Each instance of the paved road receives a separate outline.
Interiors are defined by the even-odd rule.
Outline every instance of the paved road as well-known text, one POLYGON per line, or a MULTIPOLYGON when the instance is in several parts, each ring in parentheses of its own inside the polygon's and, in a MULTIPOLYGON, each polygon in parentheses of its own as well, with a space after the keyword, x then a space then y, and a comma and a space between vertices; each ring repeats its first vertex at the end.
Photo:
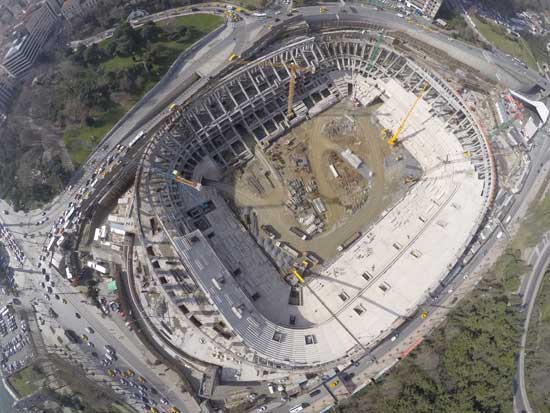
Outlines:
POLYGON ((490 57, 491 61, 487 61, 482 49, 449 37, 444 33, 426 31, 392 13, 376 10, 370 7, 360 6, 353 6, 357 13, 353 13, 350 8, 339 6, 332 6, 326 5, 328 12, 324 15, 319 15, 319 7, 307 7, 299 9, 308 21, 317 22, 330 17, 337 18, 342 22, 355 19, 359 16, 373 23, 386 27, 391 30, 401 31, 422 42, 443 51, 453 58, 466 65, 476 69, 495 82, 499 82, 513 89, 520 90, 529 90, 536 82, 546 88, 550 88, 550 82, 539 74, 518 64, 511 58, 500 52, 487 52, 490 57))
MULTIPOLYGON (((97 166, 107 158, 117 143, 127 144, 134 137, 124 132, 131 130, 145 121, 156 123, 166 114, 162 113, 167 105, 163 100, 189 78, 190 74, 200 70, 208 76, 211 71, 222 70, 232 50, 247 46, 261 25, 251 21, 250 27, 247 22, 231 24, 209 44, 206 51, 201 51, 180 67, 178 72, 167 79, 163 88, 158 90, 156 95, 149 96, 146 104, 123 124, 118 126, 90 157, 87 164, 79 172, 80 176, 73 184, 72 189, 64 191, 46 208, 25 213, 15 213, 6 202, 0 200, 0 208, 11 212, 2 216, 2 222, 13 234, 27 258, 24 267, 16 270, 16 280, 24 298, 28 304, 34 300, 42 302, 43 309, 51 307, 59 314, 58 323, 81 334, 83 327, 82 319, 95 330, 96 347, 101 348, 108 342, 116 348, 121 360, 139 374, 143 376, 171 401, 178 406, 194 412, 193 407, 181 392, 173 387, 176 383, 168 383, 143 362, 136 350, 113 325, 109 328, 105 327, 106 322, 96 309, 82 303, 75 290, 62 278, 48 271, 56 284, 55 290, 67 299, 67 305, 53 298, 47 303, 39 284, 42 275, 38 265, 40 256, 46 254, 41 250, 46 243, 46 236, 52 225, 67 209, 69 202, 73 201, 78 191, 91 177, 97 166), (212 56, 219 56, 222 60, 215 60, 212 56), (74 315, 80 313, 80 319, 74 315)), ((101 189, 104 184, 101 181, 95 189, 101 189)))
MULTIPOLYGON (((211 14, 224 16, 224 9, 221 7, 197 6, 192 7, 171 9, 140 18, 130 21, 131 26, 135 28, 141 27, 146 23, 151 21, 156 22, 162 21, 188 15, 199 14, 211 14)), ((81 45, 89 46, 95 44, 112 37, 115 31, 114 27, 84 39, 72 41, 70 43, 71 48, 76 49, 81 45)))
POLYGON ((533 411, 529 402, 526 388, 525 377, 525 350, 529 326, 529 324, 539 290, 550 260, 550 239, 547 233, 536 247, 531 260, 532 270, 530 274, 524 278, 519 292, 522 297, 522 306, 527 309, 523 326, 523 330, 520 343, 520 350, 517 371, 514 380, 517 387, 514 396, 514 412, 521 413, 525 412, 530 413, 533 411))

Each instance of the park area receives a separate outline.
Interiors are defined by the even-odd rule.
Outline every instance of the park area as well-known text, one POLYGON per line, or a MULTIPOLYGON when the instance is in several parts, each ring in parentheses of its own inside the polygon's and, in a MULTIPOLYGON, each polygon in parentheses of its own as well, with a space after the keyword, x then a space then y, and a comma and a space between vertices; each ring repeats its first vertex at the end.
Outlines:
POLYGON ((45 376, 41 369, 31 364, 30 366, 26 367, 9 377, 8 381, 9 383, 20 398, 28 396, 41 389, 45 378, 45 376))
POLYGON ((483 21, 475 16, 471 16, 478 30, 493 46, 500 50, 517 58, 532 68, 537 69, 536 60, 532 53, 528 44, 522 38, 514 39, 505 33, 503 29, 489 22, 483 21))
POLYGON ((82 47, 71 54, 70 59, 83 70, 82 80, 77 88, 77 94, 86 93, 82 100, 85 102, 84 115, 65 130, 63 134, 63 141, 75 166, 80 166, 102 138, 131 107, 160 80, 177 57, 199 39, 223 23, 223 17, 206 14, 195 14, 176 18, 156 23, 148 23, 138 28, 134 28, 127 22, 119 26, 112 37, 87 48, 82 47))

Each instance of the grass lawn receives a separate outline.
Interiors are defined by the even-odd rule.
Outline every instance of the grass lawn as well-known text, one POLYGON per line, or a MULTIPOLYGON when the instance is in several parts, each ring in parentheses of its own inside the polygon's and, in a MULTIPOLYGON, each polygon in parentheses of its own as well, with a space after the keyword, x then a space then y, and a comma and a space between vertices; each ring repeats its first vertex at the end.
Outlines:
POLYGON ((124 70, 135 65, 137 63, 130 57, 116 56, 101 64, 102 68, 107 71, 117 71, 124 70))
POLYGON ((96 118, 96 122, 94 126, 83 125, 80 127, 67 130, 63 136, 64 143, 70 154, 72 160, 75 165, 81 165, 86 159, 91 152, 103 137, 126 112, 132 105, 125 106, 119 105, 113 109, 102 114, 96 118))
POLYGON ((518 42, 507 37, 502 29, 494 24, 482 22, 474 16, 471 16, 481 34, 498 49, 519 59, 532 68, 536 70, 537 68, 535 59, 527 43, 522 39, 518 39, 518 42))
POLYGON ((9 382, 13 388, 21 398, 25 397, 39 390, 42 386, 42 382, 45 377, 42 372, 38 371, 31 366, 25 367, 25 368, 13 375, 8 379, 9 382))

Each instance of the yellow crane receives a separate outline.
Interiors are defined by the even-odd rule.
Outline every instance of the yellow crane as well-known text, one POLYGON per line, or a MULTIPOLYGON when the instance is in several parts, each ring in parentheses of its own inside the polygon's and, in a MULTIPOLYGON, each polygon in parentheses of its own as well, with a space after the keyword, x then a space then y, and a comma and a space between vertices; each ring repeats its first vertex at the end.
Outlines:
POLYGON ((174 177, 174 180, 179 183, 190 187, 198 191, 201 191, 202 185, 201 183, 192 181, 182 177, 176 169, 172 173, 174 177))
POLYGON ((242 60, 234 61, 235 57, 240 57, 232 53, 230 60, 233 64, 240 64, 242 65, 259 63, 258 64, 264 67, 274 67, 285 68, 289 70, 290 76, 289 87, 288 92, 287 115, 290 118, 294 117, 295 115, 292 108, 294 98, 296 78, 296 72, 308 72, 312 70, 311 68, 299 66, 294 63, 270 62, 272 61, 259 62, 247 60, 242 60))
POLYGON ((429 84, 425 82, 420 92, 411 106, 403 119, 395 132, 391 137, 388 142, 392 146, 396 144, 399 136, 403 129, 408 119, 412 113, 417 104, 424 94, 429 84))
POLYGON ((304 283, 305 281, 301 274, 296 270, 298 269, 293 268, 292 271, 293 274, 300 283, 304 283))

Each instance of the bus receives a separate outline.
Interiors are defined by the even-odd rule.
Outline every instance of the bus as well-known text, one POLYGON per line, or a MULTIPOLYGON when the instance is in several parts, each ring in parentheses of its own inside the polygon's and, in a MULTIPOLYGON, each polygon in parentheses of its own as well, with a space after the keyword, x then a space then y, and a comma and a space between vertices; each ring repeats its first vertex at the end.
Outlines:
POLYGON ((71 207, 71 209, 66 213, 65 218, 67 221, 71 219, 76 210, 75 207, 71 207))
POLYGON ((128 147, 131 148, 145 135, 145 132, 143 130, 139 132, 129 144, 128 147))
POLYGON ((56 236, 52 236, 50 239, 50 240, 47 247, 47 251, 51 251, 53 247, 56 242, 57 237, 56 236))

